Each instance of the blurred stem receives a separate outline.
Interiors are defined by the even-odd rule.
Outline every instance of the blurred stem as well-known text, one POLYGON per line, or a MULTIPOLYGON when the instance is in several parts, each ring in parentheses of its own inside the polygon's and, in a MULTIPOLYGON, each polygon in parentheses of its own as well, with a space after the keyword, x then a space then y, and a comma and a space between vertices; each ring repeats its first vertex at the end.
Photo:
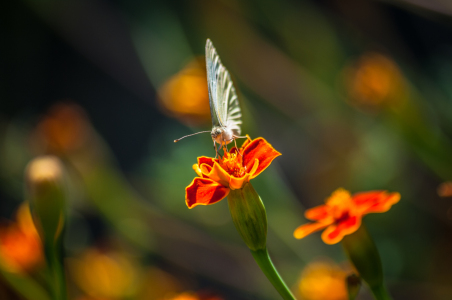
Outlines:
POLYGON ((52 293, 52 298, 56 300, 67 300, 66 283, 65 274, 63 264, 63 247, 62 238, 63 234, 61 234, 54 243, 46 243, 45 248, 45 254, 48 265, 49 277, 49 281, 51 285, 52 293))
POLYGON ((392 300, 392 299, 386 289, 382 283, 381 285, 373 287, 371 287, 371 290, 374 296, 377 300, 392 300))
POLYGON ((347 255, 354 266, 359 273, 360 277, 366 282, 377 300, 389 300, 391 299, 384 286, 383 270, 382 268, 381 259, 376 246, 371 236, 367 230, 363 222, 360 227, 353 233, 345 236, 342 241, 342 244, 347 255))
POLYGON ((269 254, 266 248, 255 251, 251 250, 252 255, 259 266, 268 279, 282 297, 283 299, 288 300, 295 300, 295 298, 283 280, 274 266, 269 256, 269 254))
POLYGON ((40 282, 35 281, 33 278, 21 273, 12 272, 0 268, 1 280, 6 282, 10 288, 14 289, 17 294, 22 296, 24 299, 33 300, 52 300, 48 293, 40 282))

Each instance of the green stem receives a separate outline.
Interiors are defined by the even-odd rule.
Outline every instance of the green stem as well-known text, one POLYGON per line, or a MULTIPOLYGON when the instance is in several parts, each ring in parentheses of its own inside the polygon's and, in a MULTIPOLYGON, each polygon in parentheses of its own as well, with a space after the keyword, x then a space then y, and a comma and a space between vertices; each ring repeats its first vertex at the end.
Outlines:
POLYGON ((65 273, 63 265, 62 244, 62 235, 61 235, 54 244, 48 242, 45 246, 45 253, 48 264, 49 272, 49 282, 51 283, 51 287, 54 300, 67 300, 66 284, 65 273))
POLYGON ((252 255, 259 266, 268 279, 282 297, 283 299, 288 300, 295 300, 295 298, 283 280, 280 276, 273 264, 269 256, 268 252, 266 248, 255 251, 251 250, 252 255))
POLYGON ((384 285, 378 285, 380 286, 371 287, 371 290, 376 300, 392 300, 391 296, 389 294, 385 288, 384 285))

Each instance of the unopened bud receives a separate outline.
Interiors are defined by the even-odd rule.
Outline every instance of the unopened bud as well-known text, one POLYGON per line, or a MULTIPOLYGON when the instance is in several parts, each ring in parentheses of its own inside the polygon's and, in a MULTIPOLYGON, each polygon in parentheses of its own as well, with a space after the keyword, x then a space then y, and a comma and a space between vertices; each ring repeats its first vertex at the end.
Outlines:
POLYGON ((42 240, 46 243, 52 243, 60 236, 65 220, 65 203, 66 193, 64 181, 64 173, 62 164, 58 158, 53 156, 43 156, 34 159, 28 164, 25 175, 26 178, 27 190, 33 213, 33 217, 42 240))

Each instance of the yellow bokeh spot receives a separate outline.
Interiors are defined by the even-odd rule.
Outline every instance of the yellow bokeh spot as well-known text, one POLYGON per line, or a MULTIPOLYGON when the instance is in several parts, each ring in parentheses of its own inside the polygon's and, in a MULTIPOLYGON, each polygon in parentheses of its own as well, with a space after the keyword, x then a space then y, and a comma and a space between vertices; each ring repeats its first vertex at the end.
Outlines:
POLYGON ((223 300, 222 298, 214 295, 200 295, 199 293, 189 292, 185 292, 168 298, 160 299, 163 300, 223 300))
POLYGON ((75 282, 87 295, 97 298, 116 299, 121 299, 132 295, 136 292, 139 277, 137 270, 131 260, 125 254, 118 252, 106 252, 104 253, 97 249, 89 249, 77 259, 73 259, 70 264, 70 269, 75 282))
POLYGON ((158 92, 160 105, 165 113, 176 118, 180 121, 189 125, 196 125, 210 122, 210 109, 207 82, 207 77, 204 58, 200 58, 192 61, 178 73, 166 81, 161 87, 158 92))
POLYGON ((305 300, 344 300, 348 299, 348 295, 346 285, 346 279, 347 273, 338 266, 329 262, 315 262, 308 265, 303 271, 298 287, 301 298, 305 300))
POLYGON ((199 299, 196 295, 196 294, 188 292, 187 292, 180 294, 172 298, 167 299, 169 300, 199 300, 199 299))

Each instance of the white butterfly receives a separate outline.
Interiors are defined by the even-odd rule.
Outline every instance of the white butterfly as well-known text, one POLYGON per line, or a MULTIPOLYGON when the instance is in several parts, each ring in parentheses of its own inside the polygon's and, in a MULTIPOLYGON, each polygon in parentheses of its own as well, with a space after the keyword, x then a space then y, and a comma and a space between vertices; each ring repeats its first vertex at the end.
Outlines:
MULTIPOLYGON (((210 39, 207 39, 206 46, 206 59, 207 77, 209 98, 212 122, 212 130, 210 131, 216 150, 216 143, 220 144, 220 147, 228 144, 237 138, 241 137, 241 126, 242 122, 241 117, 242 116, 236 92, 228 71, 223 65, 210 39)), ((176 142, 188 136, 195 134, 190 134, 174 141, 176 142)))

